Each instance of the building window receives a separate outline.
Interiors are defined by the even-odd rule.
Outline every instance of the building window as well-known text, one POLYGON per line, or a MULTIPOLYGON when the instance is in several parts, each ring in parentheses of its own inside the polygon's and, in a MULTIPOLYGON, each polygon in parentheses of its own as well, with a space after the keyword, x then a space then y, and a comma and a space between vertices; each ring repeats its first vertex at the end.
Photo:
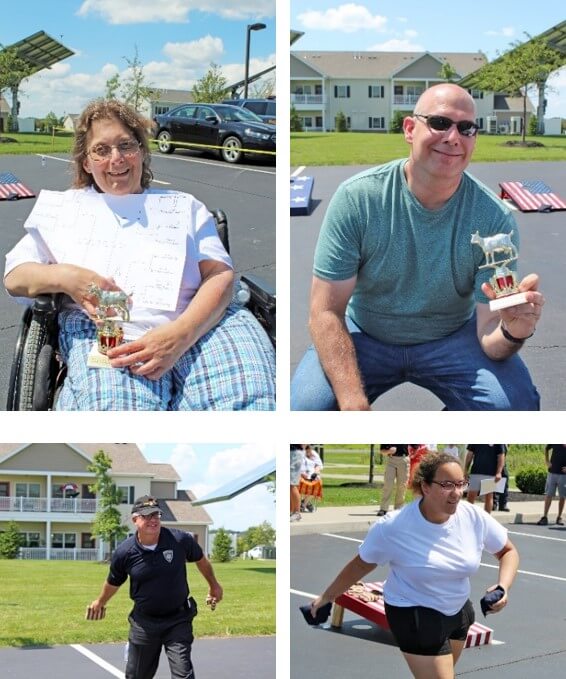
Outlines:
POLYGON ((315 95, 321 95, 323 94, 322 85, 320 84, 315 84, 315 95))
POLYGON ((40 546, 40 536, 39 532, 21 532, 19 534, 22 541, 22 546, 25 547, 31 548, 40 546))
POLYGON ((135 500, 135 486, 118 486, 118 490, 120 491, 121 495, 121 504, 133 504, 135 500))
POLYGON ((369 86, 368 87, 368 94, 369 98, 384 98, 385 94, 384 93, 384 86, 380 85, 371 85, 369 86))
POLYGON ((472 89, 468 90, 471 96, 475 99, 483 99, 484 95, 483 91, 476 89, 472 89))
POLYGON ((483 117, 479 117, 481 118, 476 118, 476 122, 479 126, 479 127, 482 131, 484 128, 484 121, 483 117))
POLYGON ((16 497, 29 498, 40 498, 40 483, 15 483, 15 491, 16 497))
POLYGON ((394 95, 403 95, 404 92, 403 87, 402 85, 394 85, 394 95))
POLYGON ((304 128, 312 128, 313 126, 313 122, 312 117, 308 116, 302 118, 304 128))
POLYGON ((322 116, 316 116, 315 120, 316 120, 315 126, 318 128, 322 128, 323 126, 323 120, 322 116))
POLYGON ((406 93, 408 96, 417 97, 421 95, 424 91, 424 88, 421 86, 414 86, 408 85, 406 89, 406 93))
POLYGON ((76 546, 76 533, 53 533, 52 538, 52 548, 63 548, 74 549, 76 546))
POLYGON ((167 112, 171 109, 170 108, 169 106, 157 106, 156 104, 154 111, 155 115, 168 113, 167 112))
POLYGON ((350 86, 348 85, 336 85, 338 86, 334 86, 334 94, 335 98, 350 98, 350 86))
POLYGON ((385 127, 385 121, 384 117, 369 117, 369 129, 384 129, 385 127))
POLYGON ((81 548, 86 549, 93 549, 96 547, 95 540, 91 533, 81 533, 81 548))

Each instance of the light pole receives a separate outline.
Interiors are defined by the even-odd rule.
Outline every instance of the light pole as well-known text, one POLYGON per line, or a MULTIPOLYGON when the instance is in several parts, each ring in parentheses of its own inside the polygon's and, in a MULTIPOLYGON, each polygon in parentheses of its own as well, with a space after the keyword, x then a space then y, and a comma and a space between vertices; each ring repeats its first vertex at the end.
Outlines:
POLYGON ((244 98, 248 98, 248 89, 249 67, 250 38, 250 31, 257 31, 265 29, 266 25, 263 23, 255 23, 247 26, 246 41, 245 73, 244 86, 244 98))

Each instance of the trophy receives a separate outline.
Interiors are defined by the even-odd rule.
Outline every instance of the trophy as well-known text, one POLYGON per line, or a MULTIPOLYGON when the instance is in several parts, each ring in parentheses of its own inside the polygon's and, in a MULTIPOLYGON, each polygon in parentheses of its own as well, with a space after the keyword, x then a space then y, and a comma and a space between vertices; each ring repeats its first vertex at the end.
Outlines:
POLYGON ((122 322, 128 322, 130 317, 128 305, 128 301, 129 295, 121 291, 113 291, 103 290, 94 284, 89 285, 89 293, 96 297, 97 301, 97 319, 102 323, 97 328, 97 342, 98 350, 101 354, 106 355, 109 349, 115 348, 122 343, 124 336, 122 322))
POLYGON ((513 232, 496 234, 488 237, 481 237, 478 231, 472 234, 471 243, 479 246, 483 250, 485 258, 485 264, 481 265, 478 269, 493 268, 495 272, 489 281, 496 295, 496 299, 489 302, 490 310, 495 311, 528 302, 526 293, 519 292, 516 274, 507 267, 509 263, 518 259, 518 251, 510 239, 513 232), (501 253, 501 257, 496 257, 496 253, 501 253))

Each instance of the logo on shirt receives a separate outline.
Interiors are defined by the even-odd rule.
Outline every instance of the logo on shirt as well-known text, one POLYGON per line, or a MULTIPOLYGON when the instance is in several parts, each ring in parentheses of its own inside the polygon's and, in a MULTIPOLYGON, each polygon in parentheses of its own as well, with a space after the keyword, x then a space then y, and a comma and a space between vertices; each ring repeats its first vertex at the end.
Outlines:
POLYGON ((173 550, 164 550, 163 552, 163 556, 168 563, 171 563, 173 559, 173 550))

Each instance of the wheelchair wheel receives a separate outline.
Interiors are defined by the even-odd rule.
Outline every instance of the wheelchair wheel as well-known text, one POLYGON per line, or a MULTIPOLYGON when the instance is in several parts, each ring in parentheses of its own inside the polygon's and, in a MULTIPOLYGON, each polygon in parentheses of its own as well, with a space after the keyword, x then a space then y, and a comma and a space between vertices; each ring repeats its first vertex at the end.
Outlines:
POLYGON ((32 400, 32 409, 36 411, 45 411, 50 410, 55 398, 55 393, 57 388, 58 364, 57 354, 53 347, 49 344, 45 344, 40 350, 38 355, 32 400))
POLYGON ((20 370, 19 387, 17 395, 17 410, 29 411, 34 409, 33 404, 34 389, 38 367, 38 360, 41 350, 45 346, 47 335, 47 328, 36 320, 38 319, 32 318, 27 335, 24 342, 24 348, 20 370))

